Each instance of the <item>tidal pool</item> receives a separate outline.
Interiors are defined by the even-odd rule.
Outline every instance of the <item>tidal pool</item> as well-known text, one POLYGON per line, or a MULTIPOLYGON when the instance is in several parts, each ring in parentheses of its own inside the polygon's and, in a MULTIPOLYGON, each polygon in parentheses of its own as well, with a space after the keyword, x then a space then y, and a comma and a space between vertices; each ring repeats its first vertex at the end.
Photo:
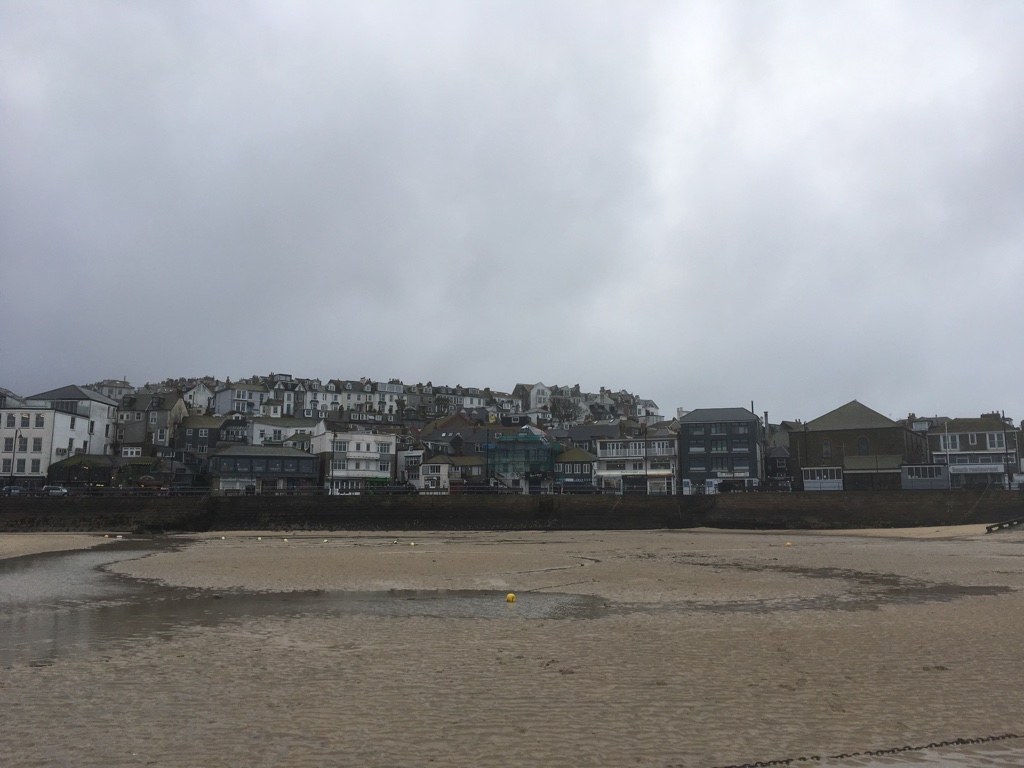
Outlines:
POLYGON ((0 560, 0 666, 19 664, 46 665, 75 653, 123 644, 140 638, 169 637, 184 626, 207 626, 253 618, 316 615, 322 616, 371 615, 390 617, 416 616, 495 620, 593 618, 608 614, 610 608, 606 600, 593 596, 538 592, 522 594, 516 602, 506 602, 504 592, 467 590, 305 591, 274 593, 172 587, 110 573, 106 566, 125 560, 134 559, 184 544, 150 539, 125 539, 91 550, 50 553, 0 560))

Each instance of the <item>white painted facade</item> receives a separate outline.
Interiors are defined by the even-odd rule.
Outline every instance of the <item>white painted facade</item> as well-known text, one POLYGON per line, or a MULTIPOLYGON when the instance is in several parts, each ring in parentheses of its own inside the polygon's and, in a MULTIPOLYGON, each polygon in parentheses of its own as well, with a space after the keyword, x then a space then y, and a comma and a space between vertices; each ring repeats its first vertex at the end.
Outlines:
POLYGON ((392 434, 357 431, 353 432, 330 431, 323 429, 311 438, 311 453, 321 456, 325 470, 325 488, 331 495, 357 492, 365 489, 368 483, 393 484, 397 478, 397 436, 392 434))
POLYGON ((0 485, 14 484, 29 487, 39 487, 45 483, 50 466, 70 456, 93 452, 88 450, 93 437, 90 433, 90 420, 78 415, 52 409, 22 407, 0 411, 0 485))

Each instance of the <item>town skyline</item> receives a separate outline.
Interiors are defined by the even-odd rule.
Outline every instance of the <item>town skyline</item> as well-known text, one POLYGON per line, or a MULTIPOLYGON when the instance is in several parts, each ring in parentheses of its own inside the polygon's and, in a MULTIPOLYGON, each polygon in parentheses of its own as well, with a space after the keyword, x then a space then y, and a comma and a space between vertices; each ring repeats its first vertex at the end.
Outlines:
POLYGON ((300 376, 283 370, 264 373, 250 373, 234 377, 219 377, 212 374, 168 376, 157 380, 146 379, 140 383, 124 377, 108 377, 89 382, 65 382, 27 391, 19 391, 0 380, 0 391, 5 389, 18 397, 25 398, 65 386, 78 386, 102 393, 93 386, 106 382, 123 381, 130 385, 133 391, 155 391, 174 382, 195 382, 212 379, 221 385, 258 380, 268 383, 273 377, 283 375, 302 382, 318 381, 325 385, 330 381, 365 381, 372 384, 398 382, 405 387, 421 386, 429 383, 436 387, 488 390, 497 393, 511 394, 519 386, 531 387, 540 384, 550 387, 579 387, 581 392, 595 394, 606 391, 610 394, 625 393, 641 400, 653 402, 662 420, 668 421, 676 417, 679 410, 688 411, 705 408, 738 407, 749 409, 761 418, 767 410, 770 423, 780 423, 786 421, 803 422, 812 420, 848 402, 859 401, 895 421, 906 420, 909 416, 926 417, 972 418, 987 414, 999 414, 1015 425, 1024 425, 1024 416, 995 405, 970 411, 928 411, 911 408, 902 412, 891 412, 859 397, 837 402, 817 413, 794 415, 777 412, 768 406, 759 407, 756 399, 746 402, 711 401, 683 406, 667 407, 657 400, 643 392, 602 384, 592 388, 578 382, 530 381, 518 380, 509 388, 494 386, 489 382, 479 383, 451 382, 420 377, 415 380, 403 380, 398 377, 375 378, 367 376, 300 376))

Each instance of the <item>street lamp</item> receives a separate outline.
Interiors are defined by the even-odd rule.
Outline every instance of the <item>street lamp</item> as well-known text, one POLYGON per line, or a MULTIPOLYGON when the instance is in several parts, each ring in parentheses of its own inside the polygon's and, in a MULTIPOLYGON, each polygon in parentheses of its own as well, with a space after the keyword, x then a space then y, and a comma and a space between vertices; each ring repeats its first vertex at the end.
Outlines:
POLYGON ((21 439, 22 431, 20 428, 15 430, 15 435, 12 447, 12 456, 10 480, 9 485, 14 485, 16 458, 18 446, 18 441, 21 439))

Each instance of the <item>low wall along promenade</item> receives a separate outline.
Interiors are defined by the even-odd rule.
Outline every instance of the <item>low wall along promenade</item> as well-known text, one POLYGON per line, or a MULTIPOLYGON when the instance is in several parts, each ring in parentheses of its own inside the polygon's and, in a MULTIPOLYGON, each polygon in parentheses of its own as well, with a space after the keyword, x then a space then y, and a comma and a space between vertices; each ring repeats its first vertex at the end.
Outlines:
POLYGON ((892 492, 746 493, 686 497, 608 496, 307 496, 104 497, 26 497, 0 498, 0 532, 53 531, 123 531, 154 532, 241 530, 624 530, 703 527, 757 529, 832 529, 916 527, 998 522, 1024 516, 1024 493, 1005 491, 900 491, 892 492))

